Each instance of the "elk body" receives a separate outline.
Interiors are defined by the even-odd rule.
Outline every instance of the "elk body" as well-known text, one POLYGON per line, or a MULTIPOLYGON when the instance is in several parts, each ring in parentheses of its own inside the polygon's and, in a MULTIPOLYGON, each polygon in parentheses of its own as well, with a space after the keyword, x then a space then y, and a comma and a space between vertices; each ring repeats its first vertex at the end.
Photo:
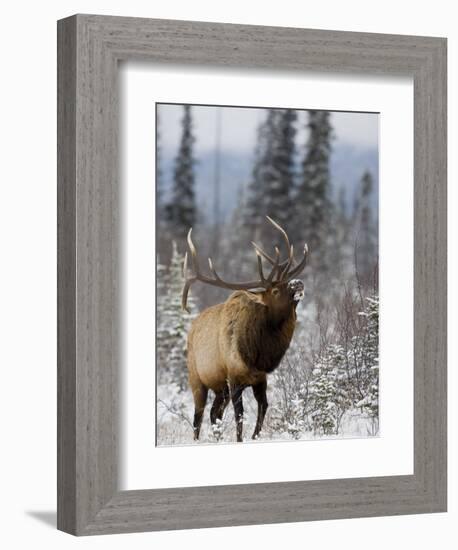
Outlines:
POLYGON ((187 274, 188 255, 185 256, 184 271, 186 282, 183 290, 182 305, 186 309, 187 295, 191 284, 196 281, 236 291, 223 303, 207 308, 193 321, 188 336, 187 361, 189 381, 195 403, 194 424, 194 439, 198 440, 209 389, 216 393, 210 414, 211 423, 214 428, 222 418, 226 406, 232 399, 235 414, 237 441, 242 441, 243 423, 243 405, 242 394, 245 388, 251 387, 258 406, 257 422, 252 436, 255 440, 260 433, 268 405, 266 393, 267 385, 267 375, 277 368, 290 343, 296 323, 296 306, 305 293, 302 281, 294 278, 305 268, 308 252, 306 244, 301 261, 295 266, 293 248, 285 231, 272 220, 267 218, 281 233, 288 249, 288 258, 280 263, 280 250, 275 247, 275 259, 270 256, 254 243, 258 263, 259 279, 243 283, 223 281, 216 272, 210 258, 208 262, 213 278, 201 274, 196 250, 191 238, 191 229, 188 235, 188 244, 194 271, 192 275, 187 274), (272 269, 266 278, 263 273, 262 258, 269 262, 272 269))

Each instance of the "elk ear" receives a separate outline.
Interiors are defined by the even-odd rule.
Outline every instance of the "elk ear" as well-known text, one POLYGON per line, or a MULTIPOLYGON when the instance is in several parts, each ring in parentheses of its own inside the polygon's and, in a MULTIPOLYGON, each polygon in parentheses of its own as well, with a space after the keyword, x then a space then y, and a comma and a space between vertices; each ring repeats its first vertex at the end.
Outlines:
POLYGON ((264 294, 265 292, 263 288, 262 290, 255 291, 257 290, 251 291, 245 291, 246 296, 252 301, 258 303, 258 304, 266 306, 265 302, 264 301, 264 294))

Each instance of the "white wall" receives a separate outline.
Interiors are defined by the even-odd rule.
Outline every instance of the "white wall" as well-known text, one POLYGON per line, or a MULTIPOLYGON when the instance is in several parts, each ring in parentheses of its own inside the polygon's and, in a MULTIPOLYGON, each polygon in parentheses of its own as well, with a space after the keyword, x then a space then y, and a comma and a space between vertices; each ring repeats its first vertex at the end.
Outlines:
MULTIPOLYGON (((376 548, 397 547, 404 542, 417 549, 436 547, 443 549, 454 547, 458 517, 457 480, 457 377, 454 367, 458 358, 456 349, 450 349, 449 405, 450 493, 448 514, 247 527, 154 534, 142 534, 76 539, 56 531, 52 525, 55 512, 56 411, 56 321, 55 231, 56 219, 56 137, 56 20, 76 12, 185 19, 345 30, 449 36, 449 133, 450 169, 449 174, 450 228, 450 282, 457 279, 457 188, 457 162, 453 152, 457 151, 458 37, 452 1, 438 0, 434 2, 387 0, 382 2, 325 0, 313 2, 283 0, 279 2, 236 0, 221 2, 200 0, 155 2, 138 0, 102 2, 98 0, 31 2, 17 0, 2 6, 2 44, 0 122, 2 139, 0 232, 2 261, 0 270, 1 366, 8 379, 1 386, 1 458, 0 499, 2 526, 0 537, 5 549, 33 545, 48 548, 122 548, 126 543, 141 548, 156 546, 195 548, 215 546, 220 550, 237 546, 261 545, 266 549, 299 545, 306 548, 376 548)), ((452 348, 457 327, 457 289, 450 284, 450 339, 452 348)))

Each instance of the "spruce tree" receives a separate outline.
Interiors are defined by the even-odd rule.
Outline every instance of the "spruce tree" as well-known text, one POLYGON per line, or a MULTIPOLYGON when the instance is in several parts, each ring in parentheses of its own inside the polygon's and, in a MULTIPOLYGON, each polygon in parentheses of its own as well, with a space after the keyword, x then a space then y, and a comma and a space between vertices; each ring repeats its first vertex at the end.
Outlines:
POLYGON ((253 278, 253 269, 255 269, 255 256, 254 251, 250 244, 254 234, 254 225, 247 225, 247 215, 248 207, 246 199, 246 190, 240 185, 237 195, 237 204, 234 210, 227 226, 227 230, 223 231, 221 246, 222 252, 221 256, 224 263, 224 268, 230 276, 239 278, 241 280, 253 278))
POLYGON ((355 211, 356 253, 358 274, 364 282, 368 283, 376 264, 377 247, 376 236, 376 230, 372 204, 373 200, 374 187, 373 178, 369 171, 365 171, 360 182, 355 201, 355 211))
POLYGON ((168 367, 168 351, 170 343, 168 321, 167 317, 168 303, 168 284, 169 280, 167 267, 161 262, 158 255, 156 266, 156 370, 158 383, 162 384, 170 382, 171 376, 168 367))
POLYGON ((331 206, 330 193, 330 164, 332 129, 330 121, 330 113, 327 111, 309 110, 307 128, 309 132, 306 147, 306 152, 302 164, 302 172, 296 198, 297 209, 295 223, 295 239, 301 242, 306 240, 314 252, 320 248, 327 236, 327 230, 330 225, 331 206))
POLYGON ((178 152, 175 162, 171 202, 167 207, 167 217, 172 233, 178 238, 183 239, 186 235, 190 227, 194 225, 197 219, 197 210, 195 194, 195 182, 194 167, 195 161, 193 151, 193 146, 195 139, 193 133, 193 125, 190 105, 184 105, 184 114, 182 120, 182 134, 178 152))
POLYGON ((327 283, 339 280, 346 277, 352 277, 354 274, 354 252, 352 240, 350 237, 350 232, 352 228, 352 218, 348 211, 347 200, 347 189, 345 185, 340 185, 337 191, 335 191, 331 204, 325 226, 326 232, 326 246, 321 248, 319 256, 319 261, 318 265, 326 268, 328 264, 332 269, 328 272, 327 283))
POLYGON ((270 161, 270 165, 265 176, 266 180, 265 185, 265 198, 267 214, 283 226, 288 226, 291 216, 292 194, 294 182, 295 138, 296 131, 295 124, 297 117, 296 111, 288 109, 277 111, 276 122, 274 128, 274 136, 270 161))
POLYGON ((311 418, 315 433, 332 434, 338 434, 343 415, 352 405, 352 385, 346 369, 347 360, 344 348, 338 344, 327 345, 319 356, 312 372, 312 379, 310 383, 310 402, 311 418))
POLYGON ((257 139, 252 176, 247 188, 246 200, 244 206, 244 224, 248 230, 250 238, 253 238, 258 228, 262 226, 266 213, 266 201, 265 196, 267 175, 271 161, 275 128, 276 111, 273 109, 268 109, 266 119, 258 126, 257 139))
MULTIPOLYGON (((157 341, 158 371, 160 383, 175 383, 181 391, 187 387, 186 349, 187 335, 191 321, 195 314, 189 314, 181 309, 181 296, 183 285, 183 258, 178 252, 176 242, 172 241, 172 256, 168 270, 158 263, 157 275, 158 279, 157 291, 157 341)), ((195 310, 195 302, 192 295, 188 295, 188 306, 191 310, 195 310)))
POLYGON ((164 184, 163 180, 162 157, 161 141, 160 126, 160 118, 158 109, 156 109, 156 210, 158 213, 158 222, 161 223, 163 214, 164 184))
POLYGON ((355 325, 353 336, 346 332, 341 333, 337 343, 325 346, 315 362, 309 387, 310 391, 309 402, 311 420, 316 433, 331 434, 339 433, 340 424, 345 412, 351 409, 358 408, 365 412, 371 423, 373 436, 378 432, 379 353, 379 302, 378 295, 374 294, 364 300, 368 303, 358 313, 358 321, 355 325))
POLYGON ((312 372, 312 379, 310 383, 310 414, 315 434, 322 434, 327 435, 336 433, 336 412, 337 406, 335 399, 337 389, 335 368, 325 355, 318 360, 312 372))
POLYGON ((336 212, 335 218, 337 222, 338 226, 339 234, 339 243, 343 246, 347 243, 348 239, 349 221, 348 209, 347 204, 347 191, 345 186, 341 185, 339 188, 337 197, 336 212))
POLYGON ((361 378, 362 398, 356 404, 356 406, 362 408, 372 420, 376 432, 378 428, 379 400, 379 297, 375 294, 370 297, 366 298, 367 305, 360 314, 366 320, 366 324, 361 347, 361 361, 363 366, 361 378))
POLYGON ((257 144, 252 179, 248 187, 245 215, 245 225, 249 228, 250 238, 259 239, 270 249, 275 244, 279 244, 279 234, 264 222, 267 214, 287 229, 291 219, 294 182, 295 142, 297 112, 290 109, 269 109, 266 119, 259 127, 257 144))

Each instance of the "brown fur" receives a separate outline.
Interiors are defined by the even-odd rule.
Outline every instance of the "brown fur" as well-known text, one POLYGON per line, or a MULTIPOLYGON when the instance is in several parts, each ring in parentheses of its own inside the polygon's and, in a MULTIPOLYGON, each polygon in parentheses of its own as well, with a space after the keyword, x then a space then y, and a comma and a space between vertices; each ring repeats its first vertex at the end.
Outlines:
POLYGON ((237 440, 241 442, 243 409, 241 393, 245 387, 252 386, 254 394, 258 402, 258 420, 253 437, 258 436, 267 407, 265 392, 266 386, 266 375, 277 367, 289 346, 294 331, 296 319, 295 305, 286 284, 257 294, 246 291, 235 291, 224 303, 213 306, 203 311, 193 322, 188 337, 188 361, 189 379, 195 402, 195 417, 194 421, 195 439, 199 437, 200 426, 206 402, 208 390, 212 389, 217 395, 212 412, 212 419, 221 417, 228 400, 226 392, 229 387, 236 412, 237 432, 237 440))

